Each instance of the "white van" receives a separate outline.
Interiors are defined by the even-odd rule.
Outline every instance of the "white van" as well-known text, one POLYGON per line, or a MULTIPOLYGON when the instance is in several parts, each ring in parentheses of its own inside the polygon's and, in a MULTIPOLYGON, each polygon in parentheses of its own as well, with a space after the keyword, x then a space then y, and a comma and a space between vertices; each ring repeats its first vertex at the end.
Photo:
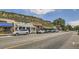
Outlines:
POLYGON ((13 35, 19 35, 24 34, 28 34, 29 32, 26 27, 19 27, 15 29, 17 30, 13 32, 13 35))

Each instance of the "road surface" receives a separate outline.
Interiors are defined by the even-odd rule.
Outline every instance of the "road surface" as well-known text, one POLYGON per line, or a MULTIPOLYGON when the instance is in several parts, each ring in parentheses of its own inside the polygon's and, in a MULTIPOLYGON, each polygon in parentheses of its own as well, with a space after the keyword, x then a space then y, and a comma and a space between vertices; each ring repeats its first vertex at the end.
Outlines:
POLYGON ((76 32, 61 32, 57 33, 52 33, 38 34, 31 34, 27 35, 13 36, 7 36, 3 37, 5 36, 1 37, 0 38, 0 49, 74 49, 79 48, 79 37, 76 32))
POLYGON ((62 47, 64 43, 65 44, 67 40, 71 37, 72 33, 67 33, 53 37, 47 38, 44 40, 39 41, 31 43, 32 44, 23 45, 15 48, 18 48, 16 49, 21 48, 19 49, 23 48, 26 49, 24 48, 33 49, 57 49, 61 47, 61 45, 62 47))

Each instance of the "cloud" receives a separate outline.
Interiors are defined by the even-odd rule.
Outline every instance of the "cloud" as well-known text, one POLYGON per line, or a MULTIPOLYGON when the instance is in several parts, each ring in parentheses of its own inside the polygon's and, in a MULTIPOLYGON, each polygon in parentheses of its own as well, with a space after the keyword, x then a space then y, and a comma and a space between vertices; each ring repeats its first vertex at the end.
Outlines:
POLYGON ((51 9, 30 9, 30 11, 34 13, 39 15, 42 14, 46 14, 52 11, 53 12, 57 10, 51 9))
POLYGON ((72 21, 68 23, 73 26, 79 25, 79 20, 75 21, 72 21))

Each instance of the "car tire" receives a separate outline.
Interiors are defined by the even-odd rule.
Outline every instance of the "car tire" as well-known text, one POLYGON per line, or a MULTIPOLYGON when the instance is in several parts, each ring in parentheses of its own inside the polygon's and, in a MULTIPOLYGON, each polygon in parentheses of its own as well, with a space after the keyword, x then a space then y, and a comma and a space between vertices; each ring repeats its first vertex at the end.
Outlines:
POLYGON ((18 36, 20 34, 16 33, 15 36, 18 36))
POLYGON ((28 34, 30 34, 26 32, 26 36, 28 34))

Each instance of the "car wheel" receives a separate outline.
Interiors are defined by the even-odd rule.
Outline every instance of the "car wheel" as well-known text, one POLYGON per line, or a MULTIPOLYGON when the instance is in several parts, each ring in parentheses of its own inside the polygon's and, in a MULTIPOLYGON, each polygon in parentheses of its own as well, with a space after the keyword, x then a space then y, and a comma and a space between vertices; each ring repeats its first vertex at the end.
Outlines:
POLYGON ((18 36, 20 34, 16 33, 15 35, 18 36))
POLYGON ((28 34, 26 31, 26 36, 28 34))

